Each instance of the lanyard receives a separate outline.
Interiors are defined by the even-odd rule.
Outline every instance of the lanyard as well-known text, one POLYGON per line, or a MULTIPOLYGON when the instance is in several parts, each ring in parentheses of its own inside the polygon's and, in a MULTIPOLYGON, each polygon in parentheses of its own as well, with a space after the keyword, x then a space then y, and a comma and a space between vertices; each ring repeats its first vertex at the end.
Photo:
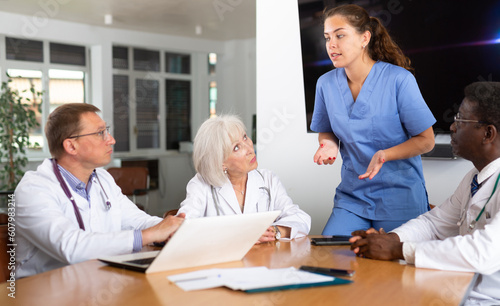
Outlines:
POLYGON ((78 209, 77 205, 62 176, 58 168, 56 159, 51 159, 53 166, 54 172, 64 192, 68 198, 72 203, 76 218, 78 222, 80 229, 84 230, 85 232, 85 227, 83 222, 82 217, 78 209))
POLYGON ((475 225, 478 221, 482 215, 484 211, 486 206, 489 202, 496 190, 498 183, 500 179, 500 174, 499 174, 496 181, 492 192, 486 203, 483 207, 476 219, 472 221, 470 225, 469 226, 469 231, 472 231, 475 227, 475 225))

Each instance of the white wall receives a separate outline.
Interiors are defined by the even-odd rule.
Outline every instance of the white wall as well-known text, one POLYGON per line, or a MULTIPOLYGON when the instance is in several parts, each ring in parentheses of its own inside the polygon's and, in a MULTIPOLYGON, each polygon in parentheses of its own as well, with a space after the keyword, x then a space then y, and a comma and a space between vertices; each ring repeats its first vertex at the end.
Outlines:
MULTIPOLYGON (((104 120, 111 123, 113 118, 112 101, 112 44, 194 53, 192 70, 207 72, 207 53, 216 52, 220 58, 217 68, 217 80, 220 87, 217 112, 234 112, 241 115, 245 123, 250 129, 252 115, 256 113, 255 106, 255 39, 228 41, 224 42, 156 34, 99 27, 45 18, 46 14, 29 16, 0 12, 0 34, 12 37, 90 46, 91 52, 90 66, 91 72, 91 89, 90 102, 101 109, 104 120)), ((162 188, 150 194, 149 213, 159 215, 167 210, 176 208, 185 197, 185 188, 187 183, 194 175, 190 153, 165 152, 164 153, 144 154, 137 158, 159 158, 160 184, 162 188)), ((208 116, 208 76, 199 73, 194 76, 192 85, 195 89, 192 98, 192 136, 194 137, 198 127, 208 116)), ((32 159, 28 169, 35 169, 42 159, 32 159)), ((119 160, 114 163, 119 165, 119 160)))
POLYGON ((447 159, 442 160, 432 159, 424 159, 423 164, 424 176, 426 181, 426 185, 429 197, 429 202, 434 205, 439 205, 449 197, 455 190, 459 183, 468 171, 474 167, 470 161, 460 158, 455 160, 447 159))
POLYGON ((219 79, 219 99, 217 103, 217 108, 218 112, 237 114, 241 116, 244 123, 250 132, 252 125, 252 115, 256 114, 256 69, 255 62, 256 50, 255 39, 250 39, 246 40, 235 40, 226 42, 223 55, 218 59, 220 65, 224 67, 224 73, 219 79))
MULTIPOLYGON (((320 234, 331 212, 335 189, 340 181, 340 172, 341 160, 337 160, 333 166, 317 166, 312 160, 318 145, 316 134, 308 134, 306 130, 306 121, 302 74, 300 38, 297 1, 285 0, 257 0, 257 115, 258 143, 257 148, 260 168, 270 168, 280 176, 290 195, 301 208, 311 215, 313 224, 311 234, 320 234)), ((455 160, 424 160, 424 172, 430 203, 439 204, 452 193, 465 173, 473 167, 471 163, 461 159, 455 160)))

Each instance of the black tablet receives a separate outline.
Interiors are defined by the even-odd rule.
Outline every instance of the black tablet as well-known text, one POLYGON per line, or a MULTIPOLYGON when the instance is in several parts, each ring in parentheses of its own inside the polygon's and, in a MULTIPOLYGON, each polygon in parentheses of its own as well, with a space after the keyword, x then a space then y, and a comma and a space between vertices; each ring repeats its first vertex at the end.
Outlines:
POLYGON ((327 236, 319 238, 311 238, 311 244, 316 245, 350 245, 349 238, 350 240, 351 236, 343 236, 335 235, 333 236, 327 236))
POLYGON ((330 268, 326 268, 309 266, 302 266, 298 269, 305 271, 311 272, 324 275, 333 276, 353 276, 355 272, 354 270, 334 269, 330 268))

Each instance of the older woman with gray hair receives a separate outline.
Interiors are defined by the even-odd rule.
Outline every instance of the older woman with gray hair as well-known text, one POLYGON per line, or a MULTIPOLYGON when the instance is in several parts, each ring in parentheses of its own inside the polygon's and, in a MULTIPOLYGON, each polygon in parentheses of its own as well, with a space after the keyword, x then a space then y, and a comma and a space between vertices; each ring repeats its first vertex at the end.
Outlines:
POLYGON ((231 115, 224 115, 206 120, 200 127, 194 140, 193 161, 197 173, 190 181, 187 186, 187 197, 180 205, 179 213, 186 213, 186 218, 251 213, 266 211, 281 210, 281 214, 260 238, 258 243, 272 241, 282 238, 295 238, 304 236, 309 233, 311 222, 311 217, 297 206, 287 194, 285 189, 278 177, 268 170, 263 169, 257 170, 258 165, 252 140, 247 136, 245 126, 237 116, 231 115))

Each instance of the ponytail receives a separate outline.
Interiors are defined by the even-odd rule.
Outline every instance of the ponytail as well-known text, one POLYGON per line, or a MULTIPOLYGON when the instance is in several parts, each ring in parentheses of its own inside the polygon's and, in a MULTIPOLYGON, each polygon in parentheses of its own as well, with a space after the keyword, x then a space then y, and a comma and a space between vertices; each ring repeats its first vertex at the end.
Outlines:
POLYGON ((375 17, 370 17, 370 31, 372 35, 370 42, 368 46, 368 53, 371 58, 376 61, 382 61, 390 63, 399 66, 413 72, 410 59, 404 55, 402 51, 397 44, 393 41, 385 27, 381 23, 379 19, 375 17))

